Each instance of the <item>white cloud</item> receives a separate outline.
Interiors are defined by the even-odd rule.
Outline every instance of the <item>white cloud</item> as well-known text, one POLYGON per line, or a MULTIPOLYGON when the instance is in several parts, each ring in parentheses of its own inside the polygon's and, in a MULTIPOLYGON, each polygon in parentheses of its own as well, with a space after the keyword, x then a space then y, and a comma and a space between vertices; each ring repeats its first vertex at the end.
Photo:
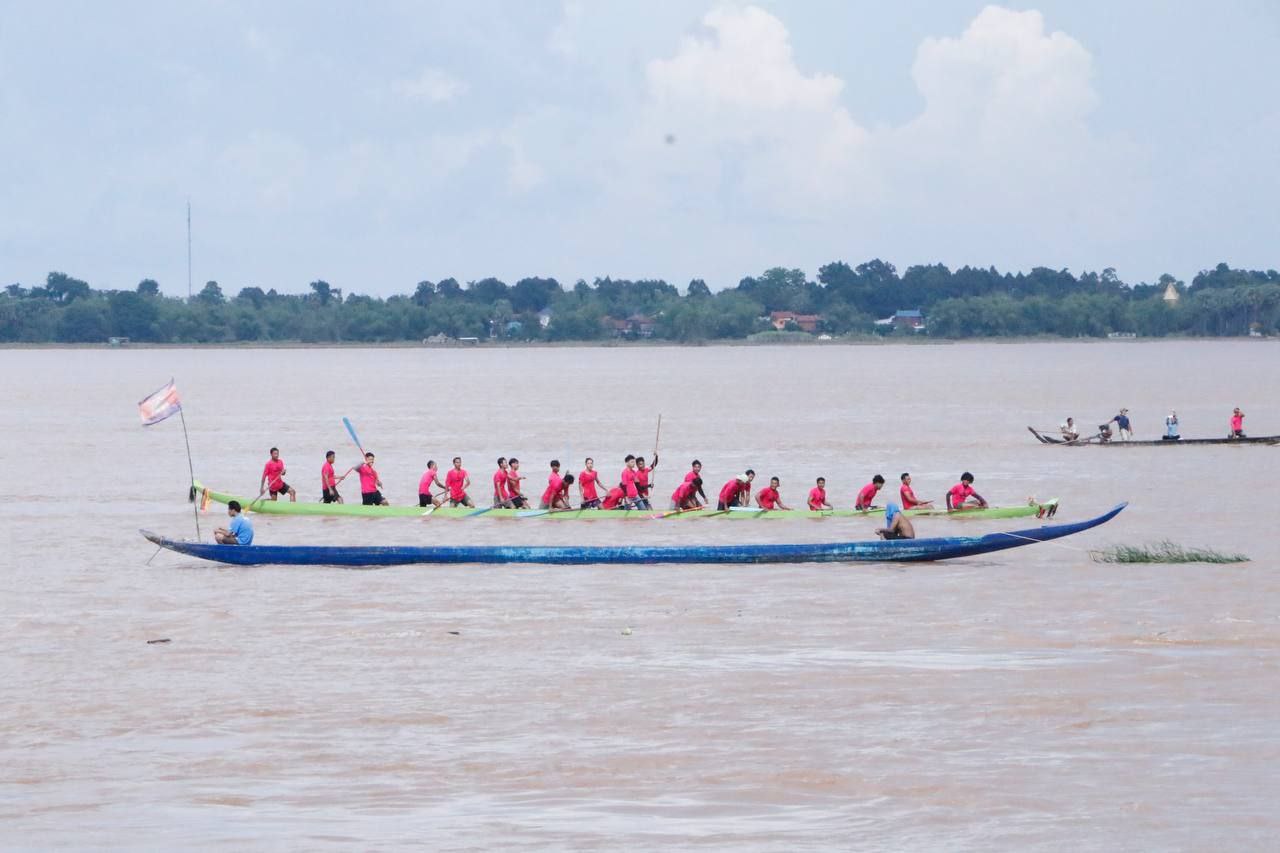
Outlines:
POLYGON ((467 91, 466 84, 441 70, 433 68, 425 68, 415 78, 395 81, 392 85, 394 93, 411 100, 423 100, 435 103, 448 102, 467 91))

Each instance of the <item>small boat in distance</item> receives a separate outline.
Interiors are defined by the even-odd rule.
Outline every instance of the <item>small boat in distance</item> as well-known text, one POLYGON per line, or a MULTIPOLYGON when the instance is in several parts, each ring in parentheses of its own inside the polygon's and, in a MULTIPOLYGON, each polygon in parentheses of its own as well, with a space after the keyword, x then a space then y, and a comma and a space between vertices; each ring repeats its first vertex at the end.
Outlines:
POLYGON ((357 546, 221 545, 173 540, 145 530, 139 531, 147 540, 164 549, 205 560, 241 566, 278 565, 334 566, 358 568, 405 565, 512 564, 610 565, 623 564, 725 564, 887 562, 933 561, 985 554, 1065 537, 1094 528, 1116 517, 1128 504, 1122 503, 1103 514, 1085 521, 977 536, 807 544, 773 544, 665 546, 357 546))
POLYGON ((1069 446, 1137 446, 1141 447, 1214 444, 1223 445, 1275 445, 1280 444, 1280 435, 1236 438, 1192 438, 1128 441, 1113 438, 1105 442, 1097 435, 1084 437, 1071 441, 1041 433, 1028 425, 1029 430, 1041 444, 1069 446))
MULTIPOLYGON (((850 508, 820 511, 802 510, 764 510, 754 507, 736 507, 729 510, 718 510, 713 507, 696 510, 632 510, 574 509, 566 510, 451 507, 423 508, 413 505, 383 506, 365 506, 358 503, 333 503, 254 500, 208 489, 197 480, 194 484, 196 498, 223 504, 236 499, 246 511, 263 514, 357 517, 465 518, 482 515, 489 518, 581 520, 728 519, 768 519, 881 518, 885 513, 883 507, 861 512, 850 508)), ((1058 498, 1043 501, 1034 501, 1024 505, 976 507, 952 511, 944 507, 916 508, 904 512, 909 517, 938 517, 972 519, 1000 519, 1030 517, 1052 517, 1058 510, 1058 498)))

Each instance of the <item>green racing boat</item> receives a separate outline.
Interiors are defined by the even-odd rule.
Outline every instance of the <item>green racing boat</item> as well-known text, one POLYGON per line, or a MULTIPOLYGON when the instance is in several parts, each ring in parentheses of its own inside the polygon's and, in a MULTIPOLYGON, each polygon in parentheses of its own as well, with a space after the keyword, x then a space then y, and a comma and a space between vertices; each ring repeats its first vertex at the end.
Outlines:
MULTIPOLYGON (((624 510, 578 509, 564 510, 450 507, 386 506, 367 506, 356 503, 334 503, 273 501, 266 498, 250 499, 206 488, 200 481, 193 481, 192 498, 224 504, 236 499, 246 511, 265 514, 342 517, 397 517, 468 518, 480 516, 492 518, 537 518, 574 520, 706 519, 774 519, 883 518, 883 507, 864 511, 841 509, 819 511, 801 510, 767 510, 745 507, 722 510, 711 508, 692 510, 651 509, 647 510, 624 510)), ((917 508, 905 511, 907 517, 940 517, 964 519, 1005 519, 1027 517, 1052 517, 1058 509, 1058 498, 1013 506, 992 506, 952 511, 942 508, 917 508)))

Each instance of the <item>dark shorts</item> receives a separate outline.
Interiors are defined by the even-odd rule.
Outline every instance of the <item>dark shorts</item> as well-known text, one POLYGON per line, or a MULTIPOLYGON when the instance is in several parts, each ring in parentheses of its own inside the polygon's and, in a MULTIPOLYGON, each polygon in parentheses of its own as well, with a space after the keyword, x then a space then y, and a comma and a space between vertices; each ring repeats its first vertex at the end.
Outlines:
POLYGON ((906 539, 906 537, 900 533, 902 532, 895 530, 885 530, 882 537, 887 540, 891 540, 906 539))
POLYGON ((322 501, 324 503, 336 503, 339 499, 339 495, 336 488, 327 488, 323 490, 322 501))
POLYGON ((585 510, 590 509, 599 509, 601 506, 601 499, 594 499, 589 501, 585 501, 581 504, 580 508, 585 510))
POLYGON ((457 498, 449 497, 449 503, 451 507, 456 507, 465 505, 469 497, 464 493, 461 497, 457 498))
POLYGON ((362 493, 362 505, 371 506, 381 505, 383 498, 379 490, 374 492, 362 493))
POLYGON ((429 494, 419 493, 419 507, 427 507, 433 505, 433 500, 429 494))
POLYGON ((282 480, 279 487, 270 489, 270 494, 273 496, 286 493, 290 490, 290 486, 286 482, 282 480))
POLYGON ((528 500, 522 495, 514 495, 509 500, 510 506, 513 508, 527 508, 529 505, 528 500))

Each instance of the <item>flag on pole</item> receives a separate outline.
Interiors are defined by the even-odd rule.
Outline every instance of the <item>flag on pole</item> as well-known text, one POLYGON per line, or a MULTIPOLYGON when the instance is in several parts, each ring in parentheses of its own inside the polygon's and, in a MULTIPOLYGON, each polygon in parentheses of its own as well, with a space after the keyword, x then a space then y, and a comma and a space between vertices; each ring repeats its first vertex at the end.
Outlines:
POLYGON ((139 402, 139 412, 143 426, 154 425, 176 414, 180 413, 182 409, 179 395, 172 379, 167 384, 139 402))

